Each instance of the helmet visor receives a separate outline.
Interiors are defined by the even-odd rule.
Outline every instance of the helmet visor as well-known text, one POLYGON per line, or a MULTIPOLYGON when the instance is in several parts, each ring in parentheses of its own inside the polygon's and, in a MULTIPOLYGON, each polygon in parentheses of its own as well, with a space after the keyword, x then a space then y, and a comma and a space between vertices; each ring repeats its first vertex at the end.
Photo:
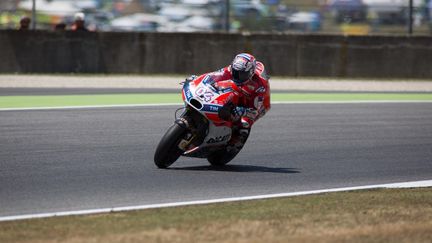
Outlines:
POLYGON ((232 72, 234 80, 236 83, 240 83, 240 84, 246 81, 250 78, 249 76, 249 72, 233 70, 233 72, 232 72))

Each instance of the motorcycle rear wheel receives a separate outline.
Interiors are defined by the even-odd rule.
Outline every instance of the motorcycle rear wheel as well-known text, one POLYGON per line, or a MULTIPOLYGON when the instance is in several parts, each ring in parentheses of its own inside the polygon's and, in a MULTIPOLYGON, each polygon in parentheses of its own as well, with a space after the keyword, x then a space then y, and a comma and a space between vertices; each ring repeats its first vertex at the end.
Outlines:
POLYGON ((240 149, 236 151, 230 151, 230 152, 225 148, 214 152, 207 157, 208 162, 212 165, 215 166, 223 166, 225 165, 233 159, 234 159, 241 149, 240 149))
POLYGON ((235 158, 238 153, 240 152, 247 140, 249 136, 250 128, 248 134, 245 138, 244 137, 243 143, 244 144, 235 151, 228 151, 226 147, 215 152, 214 152, 207 157, 208 162, 212 165, 215 166, 223 166, 225 165, 235 158))
POLYGON ((184 152, 177 146, 183 137, 187 129, 183 127, 176 123, 169 128, 159 143, 155 152, 154 159, 155 165, 159 168, 166 168, 173 164, 180 156, 184 152))

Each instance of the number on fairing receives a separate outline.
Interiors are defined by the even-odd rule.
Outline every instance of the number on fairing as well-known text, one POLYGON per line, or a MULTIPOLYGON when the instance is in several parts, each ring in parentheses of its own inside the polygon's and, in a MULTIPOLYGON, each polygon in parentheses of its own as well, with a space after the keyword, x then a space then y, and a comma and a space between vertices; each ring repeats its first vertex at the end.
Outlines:
POLYGON ((206 102, 210 102, 212 99, 214 95, 213 93, 202 87, 201 87, 199 88, 195 91, 195 93, 196 95, 201 98, 206 102))

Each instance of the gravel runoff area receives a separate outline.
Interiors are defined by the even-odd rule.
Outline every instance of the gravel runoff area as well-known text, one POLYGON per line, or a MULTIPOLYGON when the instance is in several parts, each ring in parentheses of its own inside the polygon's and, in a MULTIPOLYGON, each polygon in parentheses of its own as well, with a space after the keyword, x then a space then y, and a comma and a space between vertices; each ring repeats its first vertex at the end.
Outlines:
MULTIPOLYGON (((115 89, 128 88, 134 88, 165 89, 170 90, 179 88, 179 83, 185 78, 180 75, 176 76, 148 75, 144 76, 134 75, 0 75, 0 88, 109 88, 115 89)), ((326 92, 330 91, 351 92, 432 92, 432 80, 394 80, 360 79, 341 79, 319 78, 315 79, 311 78, 287 78, 275 77, 270 80, 271 87, 273 91, 317 91, 326 92)))

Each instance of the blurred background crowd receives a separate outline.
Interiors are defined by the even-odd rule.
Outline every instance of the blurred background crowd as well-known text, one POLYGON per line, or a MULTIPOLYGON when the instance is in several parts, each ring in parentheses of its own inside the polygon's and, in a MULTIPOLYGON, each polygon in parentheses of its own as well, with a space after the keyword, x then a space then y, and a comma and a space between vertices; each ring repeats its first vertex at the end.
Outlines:
POLYGON ((310 32, 363 35, 374 34, 406 34, 410 28, 413 34, 426 35, 432 35, 432 0, 0 0, 0 29, 25 29, 105 31, 182 32, 216 32, 221 31, 240 32, 244 31, 255 32, 310 32))

